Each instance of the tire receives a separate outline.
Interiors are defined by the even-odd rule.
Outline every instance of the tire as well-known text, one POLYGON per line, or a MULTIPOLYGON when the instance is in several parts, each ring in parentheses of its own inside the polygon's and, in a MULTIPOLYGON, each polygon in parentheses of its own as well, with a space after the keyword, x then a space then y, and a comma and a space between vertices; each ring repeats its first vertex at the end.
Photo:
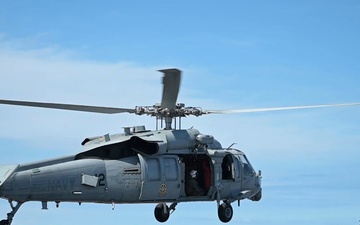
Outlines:
POLYGON ((231 205, 232 204, 226 203, 225 202, 221 204, 218 209, 218 216, 221 222, 225 223, 229 222, 232 218, 233 214, 233 209, 231 205))
POLYGON ((160 203, 155 207, 154 214, 154 215, 157 221, 160 222, 166 222, 169 218, 170 215, 169 208, 166 204, 162 203, 160 203), (164 207, 166 207, 166 212, 164 212, 164 207))

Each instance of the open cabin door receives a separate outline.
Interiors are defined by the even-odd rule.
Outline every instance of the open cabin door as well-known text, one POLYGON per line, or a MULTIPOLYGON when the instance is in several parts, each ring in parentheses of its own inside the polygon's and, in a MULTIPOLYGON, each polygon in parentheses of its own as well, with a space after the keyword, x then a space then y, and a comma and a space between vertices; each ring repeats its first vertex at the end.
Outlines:
POLYGON ((179 198, 181 189, 181 174, 180 165, 177 156, 171 155, 166 156, 144 157, 140 155, 139 156, 141 167, 142 175, 141 180, 142 184, 141 187, 140 200, 145 201, 149 201, 171 199, 175 199, 179 198))

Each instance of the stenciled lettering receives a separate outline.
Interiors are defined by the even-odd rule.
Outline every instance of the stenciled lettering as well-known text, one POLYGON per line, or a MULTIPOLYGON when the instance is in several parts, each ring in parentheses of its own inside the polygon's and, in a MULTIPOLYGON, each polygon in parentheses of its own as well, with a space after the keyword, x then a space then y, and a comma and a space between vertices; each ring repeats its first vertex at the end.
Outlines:
POLYGON ((48 180, 48 191, 55 191, 68 190, 68 189, 72 190, 74 186, 75 180, 75 178, 73 177, 68 177, 70 178, 66 178, 58 179, 48 180))

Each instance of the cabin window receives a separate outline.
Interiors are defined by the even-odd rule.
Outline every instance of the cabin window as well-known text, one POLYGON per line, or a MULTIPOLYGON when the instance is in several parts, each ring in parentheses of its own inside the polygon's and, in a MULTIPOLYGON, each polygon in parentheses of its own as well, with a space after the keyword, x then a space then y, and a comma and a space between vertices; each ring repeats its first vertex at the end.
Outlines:
POLYGON ((165 158, 164 160, 165 170, 165 174, 166 180, 171 181, 178 180, 178 161, 174 158, 165 158))
POLYGON ((161 179, 161 175, 160 168, 161 170, 160 163, 159 159, 155 158, 152 158, 147 160, 147 164, 148 170, 147 169, 148 177, 149 181, 158 181, 161 179))

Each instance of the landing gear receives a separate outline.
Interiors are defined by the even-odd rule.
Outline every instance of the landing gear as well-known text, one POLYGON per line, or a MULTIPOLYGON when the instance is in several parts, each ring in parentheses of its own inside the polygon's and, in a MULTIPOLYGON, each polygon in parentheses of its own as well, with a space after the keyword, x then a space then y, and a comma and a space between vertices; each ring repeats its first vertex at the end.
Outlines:
POLYGON ((169 211, 169 207, 164 203, 160 203, 155 207, 154 214, 156 219, 160 222, 166 222, 168 219, 170 215, 169 211))
POLYGON ((20 207, 23 203, 21 202, 17 202, 15 206, 13 205, 13 201, 9 200, 9 203, 12 210, 11 212, 7 214, 7 219, 3 220, 0 221, 0 225, 10 225, 12 222, 13 218, 20 207))
POLYGON ((232 218, 233 214, 233 209, 230 203, 226 202, 223 202, 218 208, 218 216, 221 222, 225 223, 229 222, 232 218))
POLYGON ((7 220, 1 220, 0 223, 0 225, 8 225, 9 223, 9 221, 7 220))
POLYGON ((170 205, 170 207, 167 206, 166 203, 159 203, 155 208, 154 213, 155 217, 158 222, 166 222, 169 218, 170 214, 174 211, 177 204, 176 202, 170 205), (171 213, 169 212, 172 211, 171 213))

